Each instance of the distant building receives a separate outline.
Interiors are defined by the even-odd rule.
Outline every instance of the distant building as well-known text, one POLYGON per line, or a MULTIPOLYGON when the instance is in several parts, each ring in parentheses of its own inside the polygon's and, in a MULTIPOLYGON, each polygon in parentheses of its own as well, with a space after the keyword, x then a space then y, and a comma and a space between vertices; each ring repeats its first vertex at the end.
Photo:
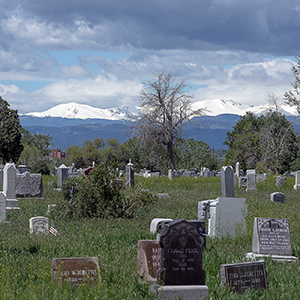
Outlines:
POLYGON ((58 149, 52 149, 50 153, 49 154, 49 158, 50 160, 54 160, 58 158, 64 158, 66 157, 66 153, 60 149, 56 148, 58 149))

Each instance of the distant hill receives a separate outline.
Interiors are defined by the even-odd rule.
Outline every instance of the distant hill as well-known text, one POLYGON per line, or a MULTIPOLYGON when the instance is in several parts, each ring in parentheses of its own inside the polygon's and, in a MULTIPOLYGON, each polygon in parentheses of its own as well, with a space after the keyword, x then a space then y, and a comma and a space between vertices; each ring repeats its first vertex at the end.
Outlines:
MULTIPOLYGON (((119 142, 122 143, 131 137, 127 133, 127 123, 123 121, 100 120, 102 119, 89 120, 57 118, 45 117, 47 118, 37 118, 25 116, 20 116, 21 123, 23 127, 33 133, 47 134, 53 137, 53 141, 56 147, 64 150, 68 147, 75 145, 82 146, 82 143, 86 140, 92 140, 99 136, 106 140, 112 138, 118 139, 119 142), (38 125, 42 123, 44 125, 38 125), (61 125, 66 124, 66 126, 61 125)), ((184 126, 183 134, 184 138, 193 138, 196 140, 202 140, 215 149, 227 149, 223 144, 227 132, 231 130, 239 118, 240 116, 236 115, 224 114, 225 115, 213 116, 205 116, 196 119, 202 124, 197 127, 188 124, 184 126)))

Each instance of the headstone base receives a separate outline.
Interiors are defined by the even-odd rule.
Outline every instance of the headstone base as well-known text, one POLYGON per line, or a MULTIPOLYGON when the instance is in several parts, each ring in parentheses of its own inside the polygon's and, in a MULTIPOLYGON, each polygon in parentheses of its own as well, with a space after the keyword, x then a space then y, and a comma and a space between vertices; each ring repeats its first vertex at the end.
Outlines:
POLYGON ((162 286, 155 285, 151 286, 151 293, 157 294, 156 295, 156 299, 159 300, 166 300, 164 299, 173 300, 177 299, 186 300, 208 300, 209 298, 209 291, 208 286, 204 285, 191 285, 181 286, 177 285, 171 286, 162 286))
POLYGON ((294 190, 300 190, 300 185, 295 185, 293 186, 294 190))
POLYGON ((297 262, 298 260, 298 258, 294 256, 275 255, 261 254, 250 252, 251 253, 246 253, 246 258, 249 260, 255 260, 267 258, 271 258, 271 260, 279 262, 297 262))
POLYGON ((7 199, 6 202, 6 209, 20 209, 18 205, 18 200, 16 199, 7 199))

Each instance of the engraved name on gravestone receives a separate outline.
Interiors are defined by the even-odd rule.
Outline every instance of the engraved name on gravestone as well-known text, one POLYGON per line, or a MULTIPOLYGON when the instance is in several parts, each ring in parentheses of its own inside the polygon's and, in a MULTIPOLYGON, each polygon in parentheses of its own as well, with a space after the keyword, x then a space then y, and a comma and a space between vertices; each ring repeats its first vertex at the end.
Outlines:
POLYGON ((138 251, 137 264, 138 274, 145 282, 147 281, 156 282, 157 280, 157 272, 160 267, 160 255, 161 251, 159 242, 155 240, 138 240, 138 251))
POLYGON ((52 273, 53 279, 59 279, 63 282, 71 282, 75 285, 79 285, 88 282, 92 284, 98 282, 100 274, 98 258, 96 257, 83 257, 76 258, 75 256, 70 258, 52 258, 52 273))
POLYGON ((221 285, 228 284, 230 288, 232 288, 235 292, 239 293, 243 293, 246 289, 251 288, 261 288, 268 289, 267 283, 267 279, 265 265, 265 261, 254 261, 256 262, 251 262, 228 264, 221 264, 221 285))
POLYGON ((205 242, 205 236, 201 234, 197 225, 191 222, 179 219, 164 225, 161 234, 156 235, 161 247, 161 259, 160 268, 157 273, 157 277, 160 284, 166 285, 205 285, 205 272, 202 268, 202 249, 205 242))
POLYGON ((252 252, 260 254, 286 255, 291 256, 291 245, 290 238, 289 223, 288 219, 279 219, 259 218, 255 218, 254 221, 253 237, 252 248, 252 252))

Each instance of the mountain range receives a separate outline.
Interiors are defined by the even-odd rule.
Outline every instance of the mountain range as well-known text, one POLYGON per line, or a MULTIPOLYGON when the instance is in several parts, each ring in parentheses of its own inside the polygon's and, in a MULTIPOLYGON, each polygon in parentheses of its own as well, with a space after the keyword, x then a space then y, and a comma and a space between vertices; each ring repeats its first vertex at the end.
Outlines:
MULTIPOLYGON (((21 125, 32 133, 36 133, 47 134, 53 137, 53 141, 55 148, 59 148, 63 150, 73 145, 77 145, 81 146, 85 139, 92 140, 97 137, 101 137, 106 140, 110 138, 116 138, 121 144, 131 137, 127 133, 127 123, 128 117, 131 113, 127 106, 123 106, 115 108, 103 109, 97 108, 87 105, 70 102, 71 103, 60 104, 49 109, 43 112, 33 112, 24 114, 20 114, 21 125)), ((199 118, 201 126, 196 127, 187 123, 183 129, 183 137, 188 138, 192 138, 206 142, 209 146, 215 149, 227 149, 223 144, 225 140, 226 133, 231 130, 238 120, 243 115, 248 111, 258 114, 262 113, 270 109, 269 105, 251 106, 242 104, 229 100, 214 99, 212 100, 206 100, 193 103, 193 109, 197 109, 201 108, 206 109, 205 115, 199 118)), ((286 105, 282 105, 282 111, 285 115, 290 116, 295 115, 297 111, 286 105)))

